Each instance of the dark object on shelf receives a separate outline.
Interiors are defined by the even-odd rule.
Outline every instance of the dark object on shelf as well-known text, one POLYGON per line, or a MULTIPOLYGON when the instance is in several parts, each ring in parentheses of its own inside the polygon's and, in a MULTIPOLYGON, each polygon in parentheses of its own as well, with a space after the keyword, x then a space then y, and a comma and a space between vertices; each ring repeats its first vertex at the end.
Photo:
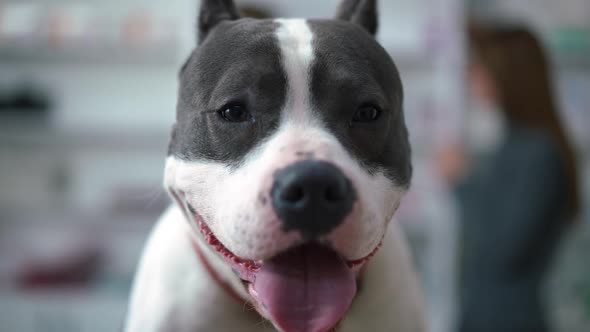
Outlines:
POLYGON ((27 288, 47 288, 83 286, 88 284, 95 278, 99 271, 103 261, 103 254, 99 248, 91 247, 85 248, 76 248, 71 252, 65 253, 58 259, 47 260, 41 259, 32 259, 23 265, 20 272, 17 276, 17 283, 20 287, 27 288))
POLYGON ((49 97, 42 91, 30 85, 28 85, 17 89, 9 93, 4 93, 0 92, 0 115, 4 115, 6 114, 14 116, 28 116, 32 115, 36 116, 45 117, 51 108, 51 102, 49 97))

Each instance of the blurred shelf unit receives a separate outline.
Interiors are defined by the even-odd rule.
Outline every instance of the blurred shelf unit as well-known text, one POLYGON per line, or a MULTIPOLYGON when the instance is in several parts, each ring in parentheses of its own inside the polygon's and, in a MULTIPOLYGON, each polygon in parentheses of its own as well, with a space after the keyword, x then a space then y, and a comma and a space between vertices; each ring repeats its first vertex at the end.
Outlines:
MULTIPOLYGON (((564 26, 548 31, 547 41, 552 51, 555 64, 561 69, 569 70, 574 69, 590 70, 590 22, 588 27, 564 26)), ((590 14, 588 18, 590 21, 590 14)))
POLYGON ((88 43, 71 44, 59 47, 54 47, 40 43, 28 43, 16 42, 0 43, 0 61, 6 64, 15 63, 83 64, 81 65, 94 64, 148 65, 177 65, 178 53, 178 46, 176 42, 167 41, 137 46, 127 45, 119 42, 98 44, 88 43))
POLYGON ((562 70, 571 71, 571 70, 578 71, 590 71, 590 50, 583 52, 571 52, 567 53, 563 52, 554 52, 553 57, 553 61, 558 70, 562 70))
POLYGON ((2 324, 2 331, 34 332, 43 331, 78 332, 89 332, 116 331, 121 330, 127 305, 127 294, 123 292, 119 294, 104 294, 96 290, 58 290, 42 292, 19 292, 11 290, 0 290, 0 320, 2 324))
POLYGON ((144 3, 136 1, 106 2, 97 3, 89 1, 38 1, 16 2, 9 1, 0 3, 0 62, 7 64, 22 63, 99 64, 152 65, 176 65, 181 44, 179 32, 183 21, 177 18, 186 10, 182 2, 167 5, 162 2, 144 3))
POLYGON ((94 130, 76 130, 72 128, 59 128, 41 119, 33 118, 27 119, 20 117, 2 115, 0 119, 0 149, 29 149, 50 148, 54 150, 73 151, 77 149, 102 149, 118 151, 123 150, 143 151, 149 153, 165 152, 169 138, 169 130, 146 130, 142 129, 121 131, 102 128, 94 130))

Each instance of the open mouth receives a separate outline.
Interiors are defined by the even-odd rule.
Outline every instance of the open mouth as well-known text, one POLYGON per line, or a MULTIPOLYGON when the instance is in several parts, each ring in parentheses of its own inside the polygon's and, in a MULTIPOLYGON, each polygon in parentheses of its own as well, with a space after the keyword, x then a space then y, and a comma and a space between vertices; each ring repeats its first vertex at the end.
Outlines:
MULTIPOLYGON (((240 258, 228 249, 221 243, 201 217, 193 206, 186 201, 184 192, 177 193, 175 190, 170 189, 170 192, 181 208, 185 208, 196 222, 203 237, 207 244, 219 254, 227 261, 232 264, 251 272, 257 272, 263 263, 262 261, 257 261, 240 258)), ((382 243, 379 243, 368 256, 353 260, 348 260, 342 258, 350 269, 357 270, 371 260, 381 247, 382 243)))
POLYGON ((342 320, 352 303, 357 291, 356 275, 352 267, 360 263, 345 261, 334 251, 324 246, 313 243, 301 245, 281 253, 270 259, 263 261, 244 260, 238 257, 225 247, 215 236, 206 224, 196 215, 199 228, 206 242, 231 266, 233 271, 242 279, 247 290, 253 300, 253 305, 261 315, 271 320, 283 332, 322 332, 333 331, 334 327, 342 320))
POLYGON ((376 248, 368 256, 355 260, 346 260, 329 247, 315 243, 306 243, 278 254, 272 258, 262 261, 249 260, 238 257, 222 244, 193 207, 184 200, 179 200, 196 223, 204 240, 226 263, 243 282, 252 299, 253 304, 262 316, 272 321, 283 332, 323 332, 332 331, 344 317, 356 295, 357 275, 362 266, 374 256, 380 246, 376 248))
POLYGON ((190 208, 191 211, 196 219, 201 233, 205 242, 226 260, 232 264, 251 272, 256 272, 259 270, 262 263, 261 261, 256 261, 243 259, 239 257, 234 254, 229 250, 221 243, 202 219, 192 211, 194 209, 190 208))
MULTIPOLYGON (((251 272, 257 272, 263 264, 263 261, 258 261, 243 259, 234 254, 221 243, 202 219, 198 215, 193 208, 189 204, 189 209, 197 222, 200 231, 205 241, 209 245, 219 254, 234 265, 237 265, 251 272)), ((364 265, 366 263, 377 253, 381 246, 380 243, 370 254, 360 259, 354 260, 344 260, 347 267, 353 270, 364 265)))

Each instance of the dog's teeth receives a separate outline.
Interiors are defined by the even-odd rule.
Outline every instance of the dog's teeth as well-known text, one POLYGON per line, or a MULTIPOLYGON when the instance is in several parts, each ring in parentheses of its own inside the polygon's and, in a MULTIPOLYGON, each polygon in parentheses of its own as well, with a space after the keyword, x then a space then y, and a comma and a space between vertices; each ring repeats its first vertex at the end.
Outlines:
POLYGON ((243 264, 247 269, 251 271, 255 271, 259 269, 258 263, 257 265, 256 263, 249 261, 248 261, 243 264))

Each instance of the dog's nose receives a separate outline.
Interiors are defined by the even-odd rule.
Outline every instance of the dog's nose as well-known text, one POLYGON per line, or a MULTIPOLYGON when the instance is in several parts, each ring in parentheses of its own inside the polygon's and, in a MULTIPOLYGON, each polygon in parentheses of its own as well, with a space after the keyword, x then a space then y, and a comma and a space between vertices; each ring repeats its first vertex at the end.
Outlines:
POLYGON ((317 237, 328 233, 340 224, 351 211, 356 197, 356 193, 349 179, 334 165, 328 162, 308 160, 296 163, 276 173, 271 194, 274 208, 287 231, 294 230, 300 231, 304 237, 309 238, 317 237))

